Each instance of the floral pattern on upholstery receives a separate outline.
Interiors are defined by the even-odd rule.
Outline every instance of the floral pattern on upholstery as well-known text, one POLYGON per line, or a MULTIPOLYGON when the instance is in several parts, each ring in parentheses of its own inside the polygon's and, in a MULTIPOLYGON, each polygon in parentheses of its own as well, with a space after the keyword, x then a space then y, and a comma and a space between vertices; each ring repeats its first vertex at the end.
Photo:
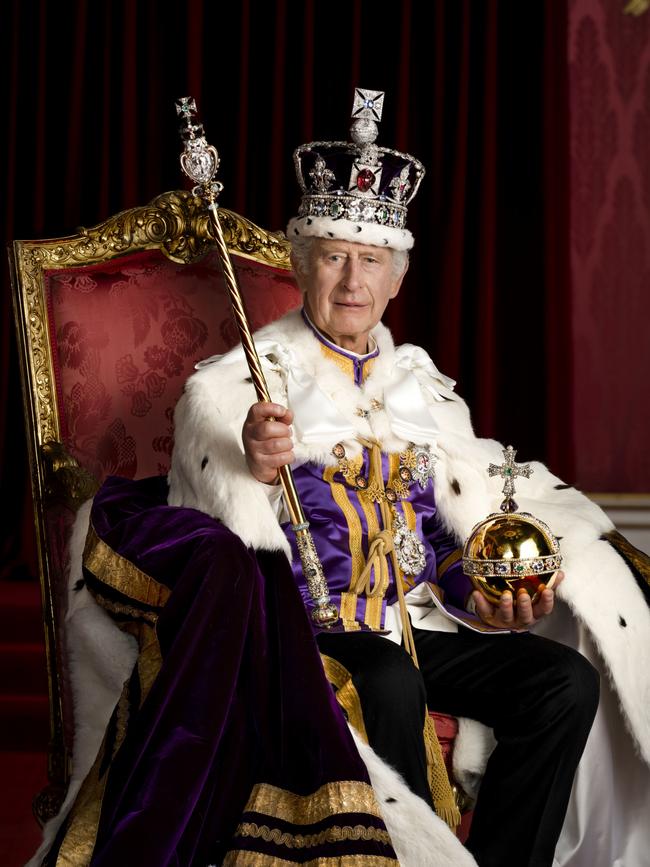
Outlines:
MULTIPOLYGON (((135 253, 97 264, 47 271, 48 310, 64 447, 100 481, 112 473, 132 478, 168 472, 173 442, 173 409, 197 360, 230 349, 238 339, 216 250, 192 265, 177 264, 155 250, 135 253)), ((253 330, 300 304, 300 295, 290 272, 239 256, 232 257, 253 330)))

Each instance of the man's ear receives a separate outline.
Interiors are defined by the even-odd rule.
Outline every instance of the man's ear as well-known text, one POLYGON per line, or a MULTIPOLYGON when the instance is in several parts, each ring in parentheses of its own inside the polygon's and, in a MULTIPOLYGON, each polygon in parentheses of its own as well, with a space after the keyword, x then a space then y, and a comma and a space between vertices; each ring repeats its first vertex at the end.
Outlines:
POLYGON ((294 256, 293 249, 290 254, 290 260, 291 266, 295 276, 299 288, 304 295, 304 288, 303 284, 304 274, 300 266, 300 262, 297 257, 294 256))

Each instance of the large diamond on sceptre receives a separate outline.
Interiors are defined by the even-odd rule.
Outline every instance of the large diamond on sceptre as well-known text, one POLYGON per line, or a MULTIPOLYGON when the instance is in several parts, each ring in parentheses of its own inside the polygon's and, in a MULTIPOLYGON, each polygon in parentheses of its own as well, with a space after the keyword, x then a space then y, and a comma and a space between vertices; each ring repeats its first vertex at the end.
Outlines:
POLYGON ((535 603, 544 588, 552 588, 562 561, 558 540, 544 522, 529 513, 517 511, 518 507, 514 499, 515 488, 514 482, 517 477, 529 478, 533 471, 529 465, 517 465, 514 459, 517 452, 509 445, 503 452, 505 460, 503 465, 490 464, 488 471, 490 476, 501 476, 504 480, 503 492, 505 497, 500 507, 501 512, 491 514, 475 526, 465 544, 463 552, 463 569, 474 585, 493 604, 498 604, 503 593, 510 590, 514 601, 523 589, 535 603))

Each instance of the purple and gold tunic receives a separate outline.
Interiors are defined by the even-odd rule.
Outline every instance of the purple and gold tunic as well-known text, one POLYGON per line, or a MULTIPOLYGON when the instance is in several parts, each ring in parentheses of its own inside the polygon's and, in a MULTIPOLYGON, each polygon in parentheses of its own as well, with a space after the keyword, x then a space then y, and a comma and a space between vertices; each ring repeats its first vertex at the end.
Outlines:
MULTIPOLYGON (((328 583, 332 600, 339 608, 341 619, 334 631, 385 631, 386 608, 397 601, 397 581, 401 581, 405 595, 425 582, 431 590, 432 601, 451 619, 477 628, 478 620, 464 609, 472 588, 471 582, 462 572, 461 552, 456 541, 442 527, 437 512, 432 474, 425 478, 409 472, 416 459, 416 448, 412 447, 403 452, 372 457, 373 448, 380 452, 380 444, 365 444, 360 457, 347 459, 342 444, 333 444, 333 454, 339 458, 338 465, 324 466, 309 461, 293 469, 295 482, 328 583), (386 508, 381 509, 380 502, 389 498, 392 521, 402 518, 409 530, 414 531, 423 546, 424 569, 415 576, 405 574, 394 557, 385 556, 388 578, 387 586, 381 588, 377 568, 360 591, 360 583, 374 540, 384 531, 393 532, 394 526, 385 526, 386 508), (381 479, 375 478, 381 465, 381 479)), ((320 343, 324 356, 350 376, 359 387, 364 383, 379 352, 376 346, 366 356, 350 353, 332 343, 302 314, 320 343)), ((306 606, 311 609, 311 599, 302 570, 295 539, 290 522, 281 524, 292 547, 294 575, 306 606)))

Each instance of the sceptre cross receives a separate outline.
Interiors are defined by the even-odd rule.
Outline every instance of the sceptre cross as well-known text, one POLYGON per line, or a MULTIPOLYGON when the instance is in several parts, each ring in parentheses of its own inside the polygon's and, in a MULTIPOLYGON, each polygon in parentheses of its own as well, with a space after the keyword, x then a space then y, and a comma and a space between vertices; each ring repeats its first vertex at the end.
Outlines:
POLYGON ((499 508, 504 512, 509 513, 517 511, 518 506, 513 497, 515 492, 514 479, 520 476, 528 479, 534 471, 529 464, 519 465, 515 463, 516 450, 510 445, 503 452, 505 463, 501 465, 490 464, 488 468, 488 473, 490 477, 499 476, 505 480, 502 491, 505 497, 499 508))

